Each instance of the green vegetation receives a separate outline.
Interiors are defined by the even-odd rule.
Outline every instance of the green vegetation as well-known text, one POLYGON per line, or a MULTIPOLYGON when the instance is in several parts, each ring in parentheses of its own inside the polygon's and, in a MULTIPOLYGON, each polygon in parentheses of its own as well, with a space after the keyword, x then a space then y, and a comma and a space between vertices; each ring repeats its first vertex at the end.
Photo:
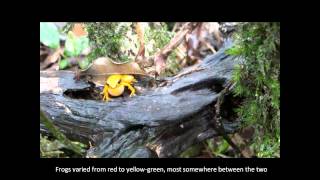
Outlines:
POLYGON ((60 45, 60 35, 58 29, 54 24, 55 23, 44 22, 40 22, 40 42, 41 42, 45 45, 53 49, 55 49, 59 47, 60 45))
POLYGON ((235 35, 235 46, 228 51, 229 54, 242 56, 245 60, 238 65, 234 71, 233 80, 235 83, 234 93, 238 96, 244 97, 244 101, 241 107, 237 109, 238 115, 243 121, 243 126, 253 125, 256 130, 256 137, 252 145, 254 148, 258 157, 278 157, 280 149, 280 65, 280 22, 259 22, 257 23, 244 23, 240 25, 238 30, 235 35))
MULTIPOLYGON (((59 69, 65 69, 73 65, 71 58, 79 57, 85 49, 89 48, 89 41, 88 37, 84 36, 79 37, 75 35, 72 31, 68 31, 67 36, 64 47, 64 51, 62 55, 63 59, 59 60, 59 69)), ((56 49, 60 47, 60 37, 63 33, 63 29, 61 33, 54 23, 50 22, 40 22, 40 42, 49 47, 49 48, 56 49)), ((85 69, 89 64, 89 62, 86 58, 77 62, 81 69, 85 69)))
POLYGON ((65 156, 64 151, 61 150, 66 146, 64 144, 57 140, 49 140, 47 136, 42 136, 40 133, 40 157, 47 158, 58 158, 63 157, 65 156))
POLYGON ((146 52, 147 56, 152 55, 158 51, 170 42, 171 39, 174 35, 174 33, 169 31, 167 25, 164 23, 162 23, 161 26, 157 27, 158 26, 147 26, 145 29, 145 36, 146 48, 146 52))
MULTIPOLYGON (((147 26, 146 31, 145 29, 146 52, 146 56, 150 56, 154 54, 167 45, 174 36, 174 32, 169 31, 168 29, 168 25, 165 23, 161 23, 161 26, 157 27, 153 27, 147 26)), ((180 65, 176 57, 176 50, 175 50, 168 56, 166 64, 166 69, 163 75, 164 76, 170 76, 174 75, 179 72, 180 68, 180 65)))
POLYGON ((70 57, 79 56, 82 52, 85 49, 89 47, 89 40, 86 36, 82 36, 78 37, 71 31, 69 31, 67 37, 65 44, 65 49, 64 53, 65 55, 70 57))
POLYGON ((85 151, 86 145, 79 142, 73 142, 71 141, 53 125, 52 121, 47 118, 44 113, 40 110, 40 120, 46 127, 49 131, 54 136, 55 140, 50 140, 46 137, 44 137, 40 135, 40 156, 43 157, 69 157, 65 155, 64 156, 64 151, 60 150, 64 148, 69 150, 72 151, 75 157, 81 157, 84 155, 85 151))
POLYGON ((93 48, 92 53, 91 52, 88 59, 93 60, 99 57, 105 56, 109 57, 115 61, 122 62, 127 62, 133 60, 138 50, 139 46, 137 36, 133 31, 134 27, 133 23, 129 22, 96 22, 92 23, 84 23, 91 43, 93 48))
MULTIPOLYGON (((85 49, 89 48, 89 41, 88 37, 84 36, 79 36, 81 37, 76 36, 72 31, 69 31, 66 39, 64 53, 65 59, 60 60, 59 63, 59 69, 66 69, 66 68, 71 66, 73 64, 72 63, 69 58, 76 57, 80 56, 85 49)), ((86 58, 78 61, 78 64, 81 69, 85 69, 88 67, 89 63, 89 62, 86 58)))
POLYGON ((215 143, 214 142, 212 139, 208 139, 210 140, 207 140, 205 146, 206 144, 207 149, 214 155, 218 157, 225 157, 224 153, 225 154, 226 153, 230 146, 228 142, 226 140, 222 139, 222 140, 215 143))

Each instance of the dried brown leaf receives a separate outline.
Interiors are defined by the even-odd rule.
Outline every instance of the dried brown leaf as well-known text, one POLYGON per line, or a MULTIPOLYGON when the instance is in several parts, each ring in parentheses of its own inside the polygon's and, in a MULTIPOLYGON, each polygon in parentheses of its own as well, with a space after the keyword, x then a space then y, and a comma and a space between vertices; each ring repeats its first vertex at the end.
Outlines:
POLYGON ((49 68, 47 67, 55 63, 59 60, 60 60, 61 56, 63 53, 63 48, 59 47, 61 48, 57 48, 51 55, 47 56, 47 57, 44 61, 40 66, 40 70, 45 70, 43 69, 49 68))

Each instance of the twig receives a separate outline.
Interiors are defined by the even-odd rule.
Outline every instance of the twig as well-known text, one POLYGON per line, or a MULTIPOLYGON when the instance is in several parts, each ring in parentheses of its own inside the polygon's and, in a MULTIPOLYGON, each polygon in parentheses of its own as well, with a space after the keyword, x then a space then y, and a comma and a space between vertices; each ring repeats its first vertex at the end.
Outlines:
POLYGON ((165 68, 165 64, 166 60, 170 53, 180 45, 185 39, 185 35, 192 31, 197 25, 199 23, 193 23, 189 22, 184 24, 180 31, 175 34, 175 35, 170 41, 167 45, 158 52, 151 57, 147 59, 146 58, 138 59, 139 58, 135 59, 138 60, 136 62, 143 67, 149 67, 153 65, 154 63, 156 66, 156 70, 159 75, 163 70, 165 68))
POLYGON ((221 112, 220 110, 221 106, 224 101, 224 97, 230 90, 233 85, 234 84, 230 83, 220 92, 220 96, 219 96, 216 104, 215 105, 216 114, 213 123, 214 121, 214 127, 223 137, 235 151, 239 154, 244 157, 243 153, 242 152, 239 147, 235 144, 227 134, 225 131, 225 129, 222 122, 221 112))

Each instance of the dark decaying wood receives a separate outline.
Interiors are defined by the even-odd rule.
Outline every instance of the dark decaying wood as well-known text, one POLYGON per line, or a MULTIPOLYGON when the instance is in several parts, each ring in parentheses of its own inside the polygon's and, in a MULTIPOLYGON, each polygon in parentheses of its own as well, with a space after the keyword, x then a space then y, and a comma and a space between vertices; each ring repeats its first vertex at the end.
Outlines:
MULTIPOLYGON (((229 83, 234 66, 236 62, 236 58, 225 54, 223 47, 217 54, 207 57, 198 65, 186 69, 175 77, 169 78, 160 86, 154 89, 150 89, 131 98, 114 98, 113 101, 107 103, 101 101, 86 99, 76 99, 66 96, 65 92, 69 90, 82 92, 90 89, 90 84, 83 81, 74 81, 74 72, 62 71, 51 72, 43 71, 40 72, 40 101, 41 109, 70 139, 86 142, 90 141, 93 147, 88 150, 87 155, 89 157, 168 157, 176 157, 183 151, 192 145, 214 136, 221 135, 215 129, 213 121, 215 114, 214 106, 220 94, 219 92, 229 83)), ((222 122, 227 134, 233 132, 237 129, 237 121, 224 118, 222 122)), ((40 128, 42 133, 47 133, 46 128, 40 123, 40 128)))

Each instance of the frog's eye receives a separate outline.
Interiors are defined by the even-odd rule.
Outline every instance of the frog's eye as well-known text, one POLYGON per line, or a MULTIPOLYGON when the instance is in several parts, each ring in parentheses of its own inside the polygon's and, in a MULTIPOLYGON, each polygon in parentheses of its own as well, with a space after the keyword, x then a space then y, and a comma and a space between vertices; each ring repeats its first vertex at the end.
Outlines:
POLYGON ((112 75, 110 76, 109 76, 107 80, 107 84, 112 88, 115 88, 119 82, 122 76, 120 75, 112 75))

